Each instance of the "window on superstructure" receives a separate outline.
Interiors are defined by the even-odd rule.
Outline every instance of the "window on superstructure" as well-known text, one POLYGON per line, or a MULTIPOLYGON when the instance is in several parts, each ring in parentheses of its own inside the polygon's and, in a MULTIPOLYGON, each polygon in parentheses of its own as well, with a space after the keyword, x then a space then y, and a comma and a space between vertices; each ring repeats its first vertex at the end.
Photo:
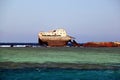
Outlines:
POLYGON ((56 32, 56 30, 53 30, 53 32, 56 32))

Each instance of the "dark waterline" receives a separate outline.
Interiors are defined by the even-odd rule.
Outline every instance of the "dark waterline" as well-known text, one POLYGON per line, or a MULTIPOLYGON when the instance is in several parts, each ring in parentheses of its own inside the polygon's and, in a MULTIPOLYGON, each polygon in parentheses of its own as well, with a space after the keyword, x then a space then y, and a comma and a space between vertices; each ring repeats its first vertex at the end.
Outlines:
POLYGON ((0 80, 120 80, 120 70, 86 70, 70 69, 66 69, 50 68, 24 68, 22 69, 0 69, 0 80))

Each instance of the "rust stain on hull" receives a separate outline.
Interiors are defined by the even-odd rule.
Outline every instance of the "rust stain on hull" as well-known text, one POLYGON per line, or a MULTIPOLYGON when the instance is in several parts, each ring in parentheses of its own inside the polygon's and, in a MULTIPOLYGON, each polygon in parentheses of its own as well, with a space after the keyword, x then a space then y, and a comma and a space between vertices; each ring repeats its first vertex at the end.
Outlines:
POLYGON ((51 40, 47 41, 49 46, 54 46, 52 47, 56 46, 54 47, 59 46, 59 47, 62 46, 66 46, 67 45, 67 41, 62 41, 58 40, 50 41, 51 40))

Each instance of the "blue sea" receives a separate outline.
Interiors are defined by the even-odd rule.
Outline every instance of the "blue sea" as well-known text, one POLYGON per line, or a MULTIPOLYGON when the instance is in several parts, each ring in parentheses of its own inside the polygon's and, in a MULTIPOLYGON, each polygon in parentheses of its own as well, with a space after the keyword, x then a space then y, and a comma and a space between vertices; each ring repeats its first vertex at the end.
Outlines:
POLYGON ((23 68, 21 69, 0 69, 0 80, 120 80, 120 70, 87 70, 71 69, 66 69, 50 68, 23 68))

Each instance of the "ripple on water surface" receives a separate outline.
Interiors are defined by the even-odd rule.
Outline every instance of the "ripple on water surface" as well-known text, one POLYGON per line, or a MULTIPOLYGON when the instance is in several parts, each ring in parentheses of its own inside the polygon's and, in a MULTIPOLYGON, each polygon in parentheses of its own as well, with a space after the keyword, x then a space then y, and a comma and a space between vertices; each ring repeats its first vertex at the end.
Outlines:
POLYGON ((25 68, 23 69, 0 69, 0 80, 120 80, 120 70, 85 70, 69 69, 62 69, 52 68, 54 69, 48 68, 25 68))

